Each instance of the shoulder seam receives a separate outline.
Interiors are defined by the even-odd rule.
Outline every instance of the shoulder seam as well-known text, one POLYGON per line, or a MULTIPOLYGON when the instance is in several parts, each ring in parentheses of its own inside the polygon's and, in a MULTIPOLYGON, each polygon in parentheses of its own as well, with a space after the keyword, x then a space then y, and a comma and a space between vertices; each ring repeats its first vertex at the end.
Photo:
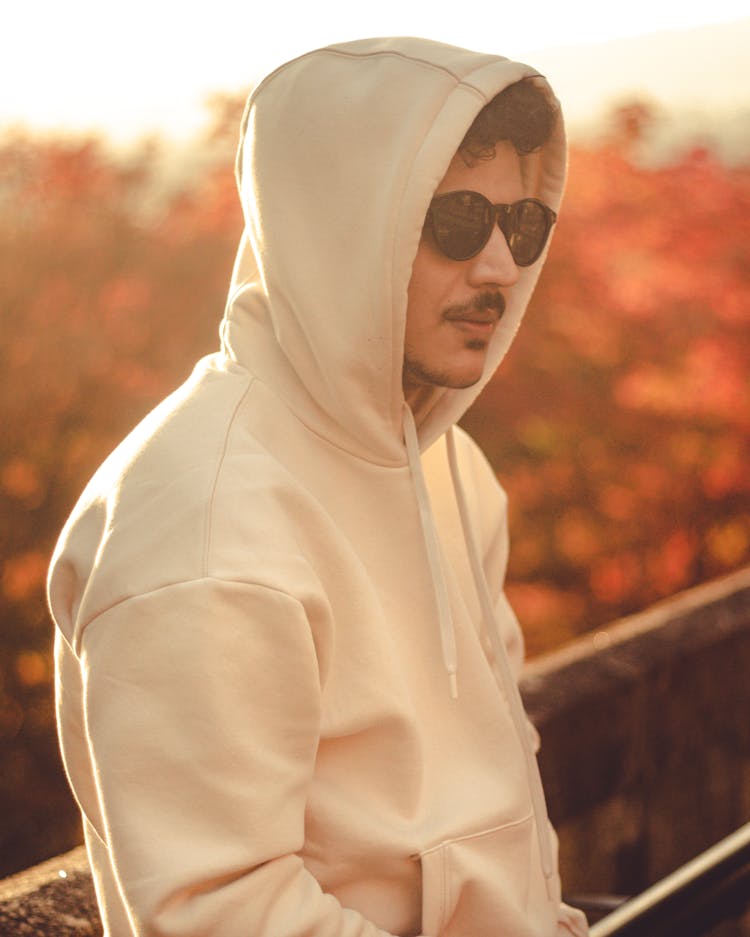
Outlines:
POLYGON ((109 612, 134 600, 148 597, 169 589, 185 585, 204 583, 212 583, 241 586, 250 589, 257 589, 282 596, 301 606, 301 601, 287 591, 259 582, 232 578, 204 575, 205 576, 175 580, 141 592, 132 593, 121 598, 101 609, 90 619, 80 625, 80 633, 76 642, 79 646, 85 632, 92 625, 109 612))

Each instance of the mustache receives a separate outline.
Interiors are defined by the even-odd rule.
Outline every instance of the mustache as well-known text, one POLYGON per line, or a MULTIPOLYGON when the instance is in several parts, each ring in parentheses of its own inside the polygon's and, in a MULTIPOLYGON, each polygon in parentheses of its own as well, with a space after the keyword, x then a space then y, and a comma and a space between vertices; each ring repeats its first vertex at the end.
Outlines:
POLYGON ((492 317, 488 314, 494 313, 494 317, 499 321, 505 311, 506 301, 502 293, 495 291, 488 290, 477 294, 470 302, 463 304, 457 304, 447 307, 442 315, 450 321, 471 320, 478 318, 487 318, 490 322, 492 317))

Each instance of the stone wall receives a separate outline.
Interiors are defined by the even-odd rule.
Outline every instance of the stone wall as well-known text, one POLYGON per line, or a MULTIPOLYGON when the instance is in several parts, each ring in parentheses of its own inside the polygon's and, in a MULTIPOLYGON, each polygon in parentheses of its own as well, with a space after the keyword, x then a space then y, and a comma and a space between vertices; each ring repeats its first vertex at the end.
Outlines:
POLYGON ((31 869, 0 881, 0 936, 5 937, 98 937, 102 932, 84 846, 43 863, 31 869))
MULTIPOLYGON (((750 568, 716 582, 691 590, 631 618, 617 622, 562 649, 530 662, 521 685, 527 708, 543 737, 541 764, 551 815, 559 833, 561 864, 566 893, 635 894, 749 820, 750 812, 750 575, 750 568)), ((83 849, 79 849, 0 883, 0 934, 4 937, 87 937, 101 933, 83 849)))

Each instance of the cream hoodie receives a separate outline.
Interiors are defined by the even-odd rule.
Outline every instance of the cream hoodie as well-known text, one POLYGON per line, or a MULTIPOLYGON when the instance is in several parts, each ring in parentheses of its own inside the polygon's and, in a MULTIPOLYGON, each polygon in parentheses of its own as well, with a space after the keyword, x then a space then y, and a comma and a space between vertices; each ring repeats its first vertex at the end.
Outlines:
MULTIPOLYGON (((219 352, 201 361, 188 381, 151 413, 106 461, 84 492, 63 532, 50 569, 49 596, 56 624, 57 702, 64 763, 79 804, 107 934, 224 937, 547 937, 578 925, 560 904, 556 860, 529 732, 515 683, 523 652, 520 631, 502 590, 507 553, 505 496, 473 441, 452 427, 493 372, 512 340, 541 264, 523 270, 494 338, 483 383, 467 391, 437 391, 425 411, 412 415, 404 403, 401 378, 407 285, 428 202, 472 119, 493 94, 534 70, 504 59, 413 38, 359 41, 310 53, 276 70, 253 92, 246 113, 237 171, 247 228, 238 253, 219 352)), ((565 171, 562 127, 540 155, 525 160, 529 190, 557 209, 565 171)))

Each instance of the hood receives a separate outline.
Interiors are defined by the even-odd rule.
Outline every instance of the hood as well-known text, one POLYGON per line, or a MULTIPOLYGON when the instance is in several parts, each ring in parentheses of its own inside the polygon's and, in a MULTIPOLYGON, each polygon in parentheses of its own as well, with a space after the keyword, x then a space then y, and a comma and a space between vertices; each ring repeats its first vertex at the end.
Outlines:
MULTIPOLYGON (((266 77, 250 96, 243 121, 236 171, 246 226, 235 263, 222 334, 224 352, 270 386, 311 429, 352 454, 386 466, 405 463, 402 369, 408 282, 428 205, 458 146, 479 110, 506 85, 537 74, 530 66, 414 37, 361 40, 316 50, 283 65, 266 77)), ((494 335, 481 381, 469 389, 437 389, 415 418, 419 448, 424 449, 462 416, 499 365, 517 330, 542 264, 523 269, 518 283, 506 292, 507 309, 494 335)), ((528 191, 558 210, 565 173, 564 130, 560 119, 553 137, 540 152, 522 160, 528 191)))

